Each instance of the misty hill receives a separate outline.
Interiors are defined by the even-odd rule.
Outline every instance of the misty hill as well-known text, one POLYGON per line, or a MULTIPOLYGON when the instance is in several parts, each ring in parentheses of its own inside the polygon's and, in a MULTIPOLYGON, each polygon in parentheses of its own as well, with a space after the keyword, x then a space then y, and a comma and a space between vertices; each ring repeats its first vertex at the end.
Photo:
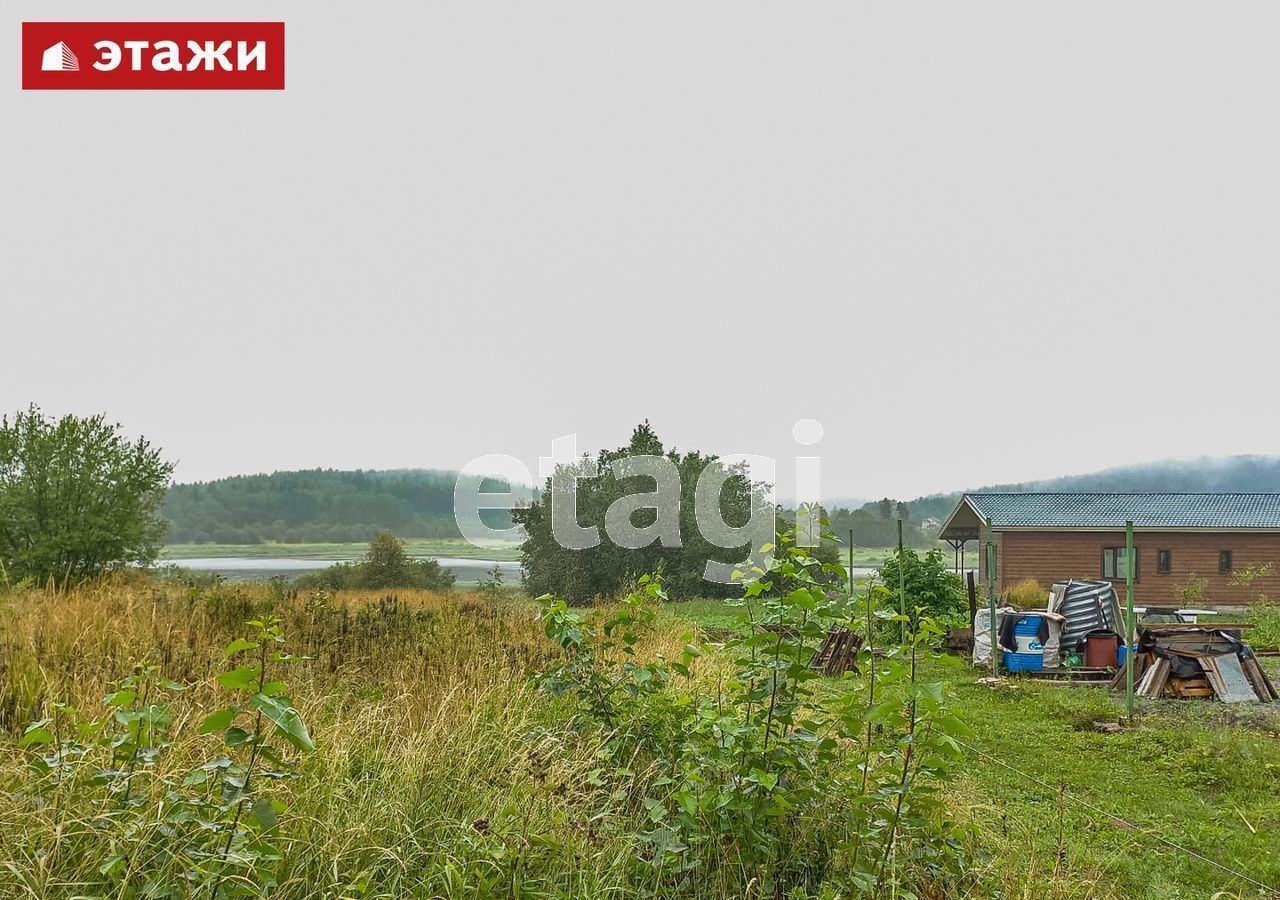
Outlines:
MULTIPOLYGON (((1046 492, 1101 491, 1126 492, 1280 492, 1280 456, 1236 456, 1223 458, 1206 457, 1187 460, 1171 460, 1108 469, 1092 473, 1034 481, 994 485, 970 490, 1046 492)), ((897 538, 897 517, 905 510, 904 540, 910 547, 933 547, 938 531, 928 520, 943 521, 954 510, 962 491, 920 497, 901 503, 893 497, 871 502, 854 509, 834 501, 827 505, 832 531, 842 536, 852 529, 856 545, 876 548, 893 546, 897 538)))
MULTIPOLYGON (((1087 474, 1060 477, 1052 479, 990 486, 973 490, 999 491, 1054 492, 1096 491, 1111 492, 1280 492, 1280 456, 1206 457, 1184 460, 1168 460, 1131 466, 1118 467, 1087 474)), ((918 522, 930 518, 943 520, 954 508, 962 492, 917 497, 907 503, 911 520, 918 522)), ((862 509, 875 512, 876 504, 872 503, 862 509)))
MULTIPOLYGON (((239 476, 203 483, 172 485, 162 508, 162 515, 170 522, 166 540, 171 543, 203 542, 245 544, 273 541, 290 543, 367 541, 383 529, 407 538, 442 538, 459 536, 452 509, 457 472, 431 470, 352 471, 308 470, 259 475, 239 476)), ((492 527, 511 527, 506 512, 481 513, 492 527)), ((506 484, 471 477, 467 482, 472 487, 483 483, 485 490, 505 490, 506 484)))
MULTIPOLYGON (((173 485, 161 511, 170 524, 167 540, 172 543, 203 542, 245 544, 273 541, 289 543, 369 541, 379 530, 390 530, 405 538, 443 538, 459 536, 453 513, 454 472, 433 470, 353 471, 311 470, 235 477, 204 483, 173 485)), ((1046 480, 988 486, 978 490, 1031 491, 1280 491, 1280 456, 1238 456, 1156 462, 1046 480)), ((828 504, 833 530, 842 535, 852 527, 857 545, 873 547, 891 546, 896 540, 897 500, 893 500, 886 515, 880 500, 854 508, 844 503, 828 504)), ((943 520, 953 510, 961 492, 924 496, 907 501, 906 542, 917 547, 931 546, 937 533, 920 525, 930 519, 943 520)), ((498 510, 484 514, 491 527, 510 527, 510 517, 498 510)), ((494 483, 485 489, 502 490, 507 486, 494 483)))

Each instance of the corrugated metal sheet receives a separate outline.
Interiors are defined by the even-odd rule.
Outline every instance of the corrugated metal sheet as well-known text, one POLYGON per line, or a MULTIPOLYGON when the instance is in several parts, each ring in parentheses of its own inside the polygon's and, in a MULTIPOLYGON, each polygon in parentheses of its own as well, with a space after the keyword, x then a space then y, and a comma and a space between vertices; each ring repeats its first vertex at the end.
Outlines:
POLYGON ((1060 606, 1049 611, 1059 613, 1066 618, 1060 638, 1060 648, 1063 655, 1083 652, 1085 637, 1089 632, 1102 629, 1123 633, 1121 614, 1114 589, 1108 581, 1072 581, 1054 584, 1054 588, 1063 587, 1063 596, 1060 606))
POLYGON ((1255 701, 1259 698, 1245 676, 1239 658, 1234 654, 1215 655, 1211 660, 1201 660, 1201 664, 1214 687, 1219 699, 1229 703, 1255 701), (1213 675, 1219 676, 1216 680, 1213 675))

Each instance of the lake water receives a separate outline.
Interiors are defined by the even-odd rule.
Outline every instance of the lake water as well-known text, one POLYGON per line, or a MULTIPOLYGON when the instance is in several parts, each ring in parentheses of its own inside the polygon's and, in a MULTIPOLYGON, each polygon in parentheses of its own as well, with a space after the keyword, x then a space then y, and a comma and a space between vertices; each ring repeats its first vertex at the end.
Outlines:
MULTIPOLYGON (((163 560, 162 564, 172 565, 198 572, 215 572, 230 581, 267 580, 276 577, 289 578, 351 560, 331 559, 220 557, 219 557, 218 558, 174 559, 163 560)), ((520 584, 521 568, 519 562, 436 557, 443 567, 454 573, 459 583, 476 582, 486 577, 488 572, 496 563, 502 571, 504 582, 509 585, 520 584)), ((875 569, 868 567, 854 567, 854 579, 864 579, 874 574, 875 569)))
MULTIPOLYGON (((230 581, 267 580, 276 577, 289 578, 351 560, 331 559, 219 557, 191 559, 163 559, 161 565, 171 565, 197 572, 213 572, 230 581)), ((522 575, 519 562, 436 557, 437 561, 456 576, 459 582, 475 582, 481 580, 496 563, 501 569, 505 584, 518 584, 522 575)))

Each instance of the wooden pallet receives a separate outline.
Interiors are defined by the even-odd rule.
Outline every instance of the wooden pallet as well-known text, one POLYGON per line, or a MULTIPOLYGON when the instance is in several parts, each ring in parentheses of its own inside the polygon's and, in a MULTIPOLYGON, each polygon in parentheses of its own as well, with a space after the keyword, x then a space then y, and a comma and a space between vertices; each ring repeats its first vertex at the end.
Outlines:
POLYGON ((1214 697, 1214 691, 1206 678, 1178 678, 1174 677, 1169 679, 1167 687, 1167 692, 1176 699, 1199 699, 1210 698, 1214 697))
POLYGON ((862 638, 854 632, 844 628, 837 627, 831 629, 815 653, 810 663, 810 668, 824 675, 838 676, 848 672, 858 673, 857 655, 862 645, 862 638))

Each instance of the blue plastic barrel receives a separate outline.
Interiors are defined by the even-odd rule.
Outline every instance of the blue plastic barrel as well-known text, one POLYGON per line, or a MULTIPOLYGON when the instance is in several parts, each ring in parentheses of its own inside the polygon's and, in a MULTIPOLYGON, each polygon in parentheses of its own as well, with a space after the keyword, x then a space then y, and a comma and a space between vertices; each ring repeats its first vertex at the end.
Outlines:
POLYGON ((1019 654, 1042 653, 1044 648, 1039 637, 1043 617, 1038 615, 1028 615, 1023 617, 1014 625, 1015 649, 1019 654))
POLYGON ((1043 652, 1016 653, 1005 651, 1003 655, 1003 663, 1006 671, 1038 671, 1043 669, 1043 652))

